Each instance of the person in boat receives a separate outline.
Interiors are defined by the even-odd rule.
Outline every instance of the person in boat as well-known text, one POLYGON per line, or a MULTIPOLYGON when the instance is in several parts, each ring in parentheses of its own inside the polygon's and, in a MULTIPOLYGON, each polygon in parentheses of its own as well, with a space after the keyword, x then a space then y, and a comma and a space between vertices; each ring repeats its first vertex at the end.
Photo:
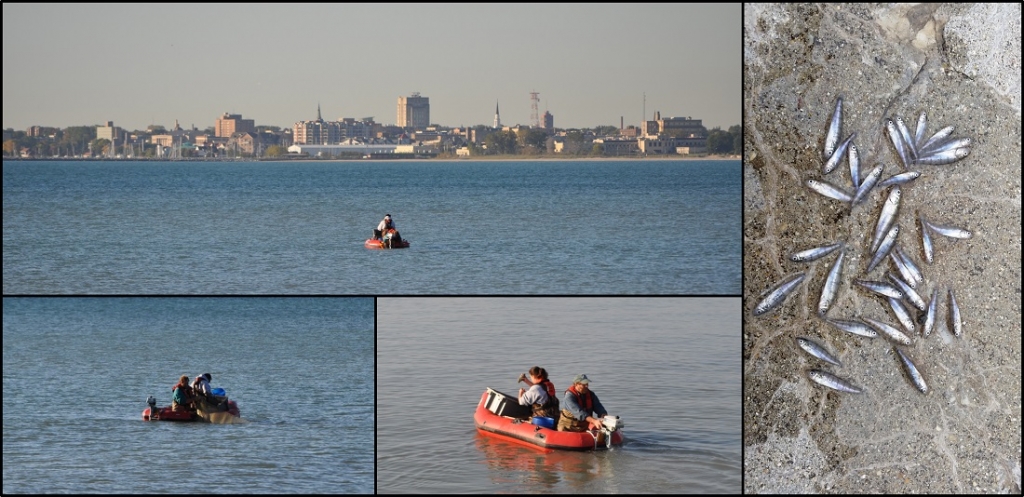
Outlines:
POLYGON ((401 244, 401 237, 393 220, 389 212, 374 230, 374 239, 391 244, 401 244))
POLYGON ((556 395, 556 390, 553 384, 548 378, 547 370, 535 365, 527 374, 520 375, 519 381, 530 385, 529 389, 520 388, 518 397, 519 405, 532 407, 533 417, 545 417, 556 419, 559 413, 559 402, 556 395))
POLYGON ((603 424, 600 418, 608 414, 596 394, 589 389, 589 378, 584 374, 579 374, 574 378, 573 383, 565 392, 560 415, 557 426, 558 431, 582 431, 601 429, 603 424))
POLYGON ((195 378, 192 383, 192 389, 195 395, 208 398, 212 395, 210 383, 212 377, 210 373, 203 373, 195 378))
POLYGON ((188 409, 189 410, 194 409, 194 397, 193 390, 189 384, 189 379, 187 375, 182 375, 177 384, 172 387, 172 410, 176 411, 188 409))

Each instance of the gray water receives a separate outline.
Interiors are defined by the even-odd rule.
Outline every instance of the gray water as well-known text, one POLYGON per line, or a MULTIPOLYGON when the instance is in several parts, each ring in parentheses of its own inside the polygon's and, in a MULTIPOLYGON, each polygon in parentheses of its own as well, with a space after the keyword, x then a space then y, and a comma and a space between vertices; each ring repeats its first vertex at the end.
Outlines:
POLYGON ((3 298, 3 493, 372 493, 374 489, 374 303, 372 298, 45 298, 3 298), (171 388, 181 374, 212 373, 214 387, 224 388, 248 424, 146 422, 140 418, 148 395, 156 396, 159 407, 169 404, 171 388))
POLYGON ((334 295, 693 294, 739 295, 741 288, 741 173, 739 161, 650 161, 386 162, 245 162, 241 163, 17 161, 3 163, 3 294, 330 294, 334 295), (362 244, 386 212, 393 214, 402 235, 413 243, 410 249, 389 251, 366 250, 362 244))
POLYGON ((591 297, 583 298, 556 297, 454 298, 377 298, 377 489, 378 493, 737 493, 741 492, 741 441, 740 298, 591 297), (518 375, 536 364, 546 368, 558 391, 564 391, 577 373, 585 373, 609 413, 624 419, 626 443, 609 451, 584 453, 560 451, 550 453, 477 434, 472 415, 486 386, 515 395, 518 375))

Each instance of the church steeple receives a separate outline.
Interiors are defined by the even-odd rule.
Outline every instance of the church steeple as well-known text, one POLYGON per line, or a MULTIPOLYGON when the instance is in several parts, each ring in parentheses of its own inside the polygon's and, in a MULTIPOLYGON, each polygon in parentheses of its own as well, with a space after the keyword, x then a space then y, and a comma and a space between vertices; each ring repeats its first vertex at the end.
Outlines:
POLYGON ((317 121, 322 121, 320 105, 318 102, 318 114, 317 121))
POLYGON ((500 116, 498 103, 496 100, 496 108, 494 122, 494 128, 500 128, 501 126, 500 120, 500 116))

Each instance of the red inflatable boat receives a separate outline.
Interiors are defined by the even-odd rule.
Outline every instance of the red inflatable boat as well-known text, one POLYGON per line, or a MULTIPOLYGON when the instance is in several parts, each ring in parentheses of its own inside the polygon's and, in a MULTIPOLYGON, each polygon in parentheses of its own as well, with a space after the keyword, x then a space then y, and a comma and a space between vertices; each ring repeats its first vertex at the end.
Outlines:
POLYGON ((475 412, 474 419, 479 432, 504 440, 541 448, 582 451, 608 448, 612 445, 620 445, 623 441, 622 426, 617 417, 606 417, 606 424, 613 425, 612 429, 580 432, 556 431, 550 418, 539 418, 548 422, 530 420, 528 408, 519 405, 515 398, 489 388, 482 395, 475 412), (551 428, 536 423, 538 422, 552 426, 551 428))
POLYGON ((407 248, 410 246, 410 242, 404 239, 399 243, 397 243, 390 247, 385 246, 381 240, 372 239, 372 238, 365 241, 364 246, 369 249, 386 249, 391 248, 396 249, 403 248, 407 248))
POLYGON ((142 412, 142 416, 143 420, 152 421, 176 421, 183 422, 206 421, 205 417, 206 413, 219 412, 226 412, 236 417, 240 417, 240 412, 235 401, 225 399, 225 401, 216 407, 211 407, 207 404, 205 412, 201 407, 200 411, 184 409, 174 411, 171 406, 163 407, 156 407, 156 401, 151 395, 147 400, 149 407, 142 412))

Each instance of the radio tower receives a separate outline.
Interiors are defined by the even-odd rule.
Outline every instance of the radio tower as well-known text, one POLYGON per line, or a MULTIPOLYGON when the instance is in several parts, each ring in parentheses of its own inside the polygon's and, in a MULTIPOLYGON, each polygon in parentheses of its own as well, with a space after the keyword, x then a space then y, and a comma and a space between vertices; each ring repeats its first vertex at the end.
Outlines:
POLYGON ((531 119, 533 128, 540 128, 540 119, 538 107, 539 99, 539 92, 534 91, 530 93, 531 97, 531 119))

